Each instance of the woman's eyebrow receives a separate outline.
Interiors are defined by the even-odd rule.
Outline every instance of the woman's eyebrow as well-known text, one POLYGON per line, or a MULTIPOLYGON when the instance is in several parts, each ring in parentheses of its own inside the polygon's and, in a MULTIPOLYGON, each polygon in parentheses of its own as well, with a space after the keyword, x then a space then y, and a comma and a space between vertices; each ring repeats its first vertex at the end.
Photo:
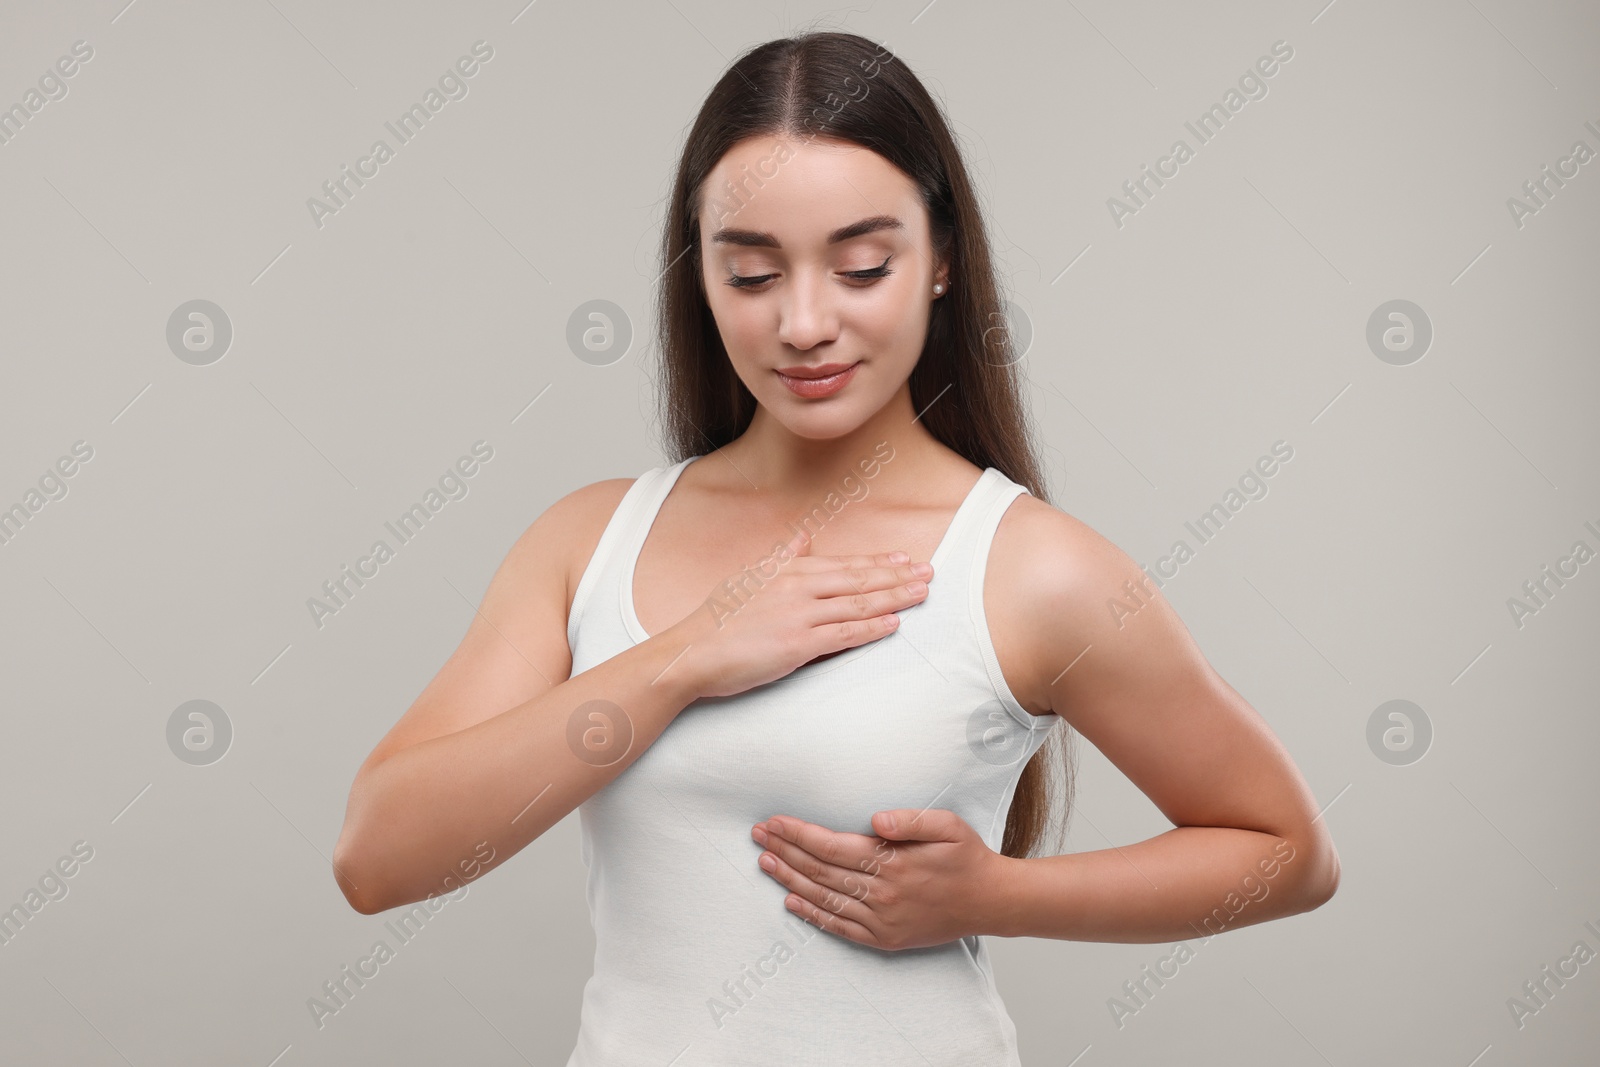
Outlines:
MULTIPOLYGON (((896 217, 888 215, 878 215, 865 218, 837 229, 828 234, 826 244, 831 245, 881 230, 887 229, 904 230, 904 223, 896 217)), ((733 228, 724 228, 712 233, 711 243, 743 246, 781 248, 781 244, 773 235, 767 232, 733 228)))

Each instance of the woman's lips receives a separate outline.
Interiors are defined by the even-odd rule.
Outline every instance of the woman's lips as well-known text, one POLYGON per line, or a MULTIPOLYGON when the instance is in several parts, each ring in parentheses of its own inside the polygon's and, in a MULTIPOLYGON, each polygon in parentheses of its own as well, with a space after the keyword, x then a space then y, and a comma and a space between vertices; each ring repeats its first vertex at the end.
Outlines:
POLYGON ((859 360, 840 370, 822 377, 800 377, 787 374, 781 371, 774 371, 780 379, 795 395, 807 398, 819 398, 829 396, 839 391, 849 382, 859 365, 859 360))

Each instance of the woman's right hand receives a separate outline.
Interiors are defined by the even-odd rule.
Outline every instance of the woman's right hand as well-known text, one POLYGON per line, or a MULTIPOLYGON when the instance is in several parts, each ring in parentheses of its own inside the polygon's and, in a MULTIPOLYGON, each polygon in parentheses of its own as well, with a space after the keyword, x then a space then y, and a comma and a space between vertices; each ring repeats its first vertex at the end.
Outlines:
POLYGON ((721 582, 701 607, 671 628, 673 638, 686 644, 686 659, 701 680, 701 697, 730 696, 777 679, 814 660, 873 641, 894 632, 899 622, 896 612, 925 600, 932 567, 926 563, 911 564, 905 552, 858 556, 810 556, 810 536, 803 528, 777 553, 721 582))

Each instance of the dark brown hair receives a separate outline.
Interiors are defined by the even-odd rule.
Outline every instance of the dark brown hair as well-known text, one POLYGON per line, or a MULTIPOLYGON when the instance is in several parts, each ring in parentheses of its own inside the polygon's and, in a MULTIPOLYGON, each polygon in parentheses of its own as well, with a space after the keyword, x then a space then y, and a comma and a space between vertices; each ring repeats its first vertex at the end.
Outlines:
MULTIPOLYGON (((662 276, 657 315, 662 358, 662 414, 671 463, 707 453, 734 441, 750 425, 757 403, 732 367, 702 288, 699 219, 709 173, 728 150, 748 137, 764 136, 849 142, 874 151, 912 179, 928 212, 933 251, 949 263, 948 291, 932 304, 925 346, 910 377, 911 404, 932 436, 979 467, 993 466, 1048 504, 1046 489, 1031 443, 1031 429, 978 201, 943 113, 915 75, 888 50, 863 37, 845 32, 813 32, 760 44, 740 55, 711 90, 688 133, 673 183, 661 251, 662 276)), ((1059 724, 1021 774, 1005 829, 1001 852, 1014 858, 1034 854, 1050 824, 1051 791, 1046 766, 1065 763, 1064 816, 1070 813, 1074 779, 1070 727, 1059 724)))

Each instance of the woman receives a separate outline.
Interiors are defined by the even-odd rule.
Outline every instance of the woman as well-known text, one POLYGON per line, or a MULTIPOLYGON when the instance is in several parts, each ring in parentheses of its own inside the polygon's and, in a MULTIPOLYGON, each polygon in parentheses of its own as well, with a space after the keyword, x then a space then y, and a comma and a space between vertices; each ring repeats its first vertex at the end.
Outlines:
POLYGON ((1308 787, 1260 717, 1209 667, 1175 614, 1126 554, 1045 500, 976 198, 940 109, 898 58, 854 34, 820 33, 766 43, 744 54, 711 91, 686 141, 665 226, 660 320, 672 465, 574 491, 536 520, 502 563, 460 648, 359 770, 335 858, 337 880, 355 908, 369 914, 456 888, 515 853, 579 806, 597 950, 570 1065, 765 1063, 1018 1064, 1014 1028, 994 985, 984 934, 1141 943, 1184 939, 1312 909, 1333 895, 1339 863, 1308 787), (1036 857, 1051 818, 1046 767, 1059 762, 1061 722, 1093 741, 1176 825, 1136 846, 1036 857))

